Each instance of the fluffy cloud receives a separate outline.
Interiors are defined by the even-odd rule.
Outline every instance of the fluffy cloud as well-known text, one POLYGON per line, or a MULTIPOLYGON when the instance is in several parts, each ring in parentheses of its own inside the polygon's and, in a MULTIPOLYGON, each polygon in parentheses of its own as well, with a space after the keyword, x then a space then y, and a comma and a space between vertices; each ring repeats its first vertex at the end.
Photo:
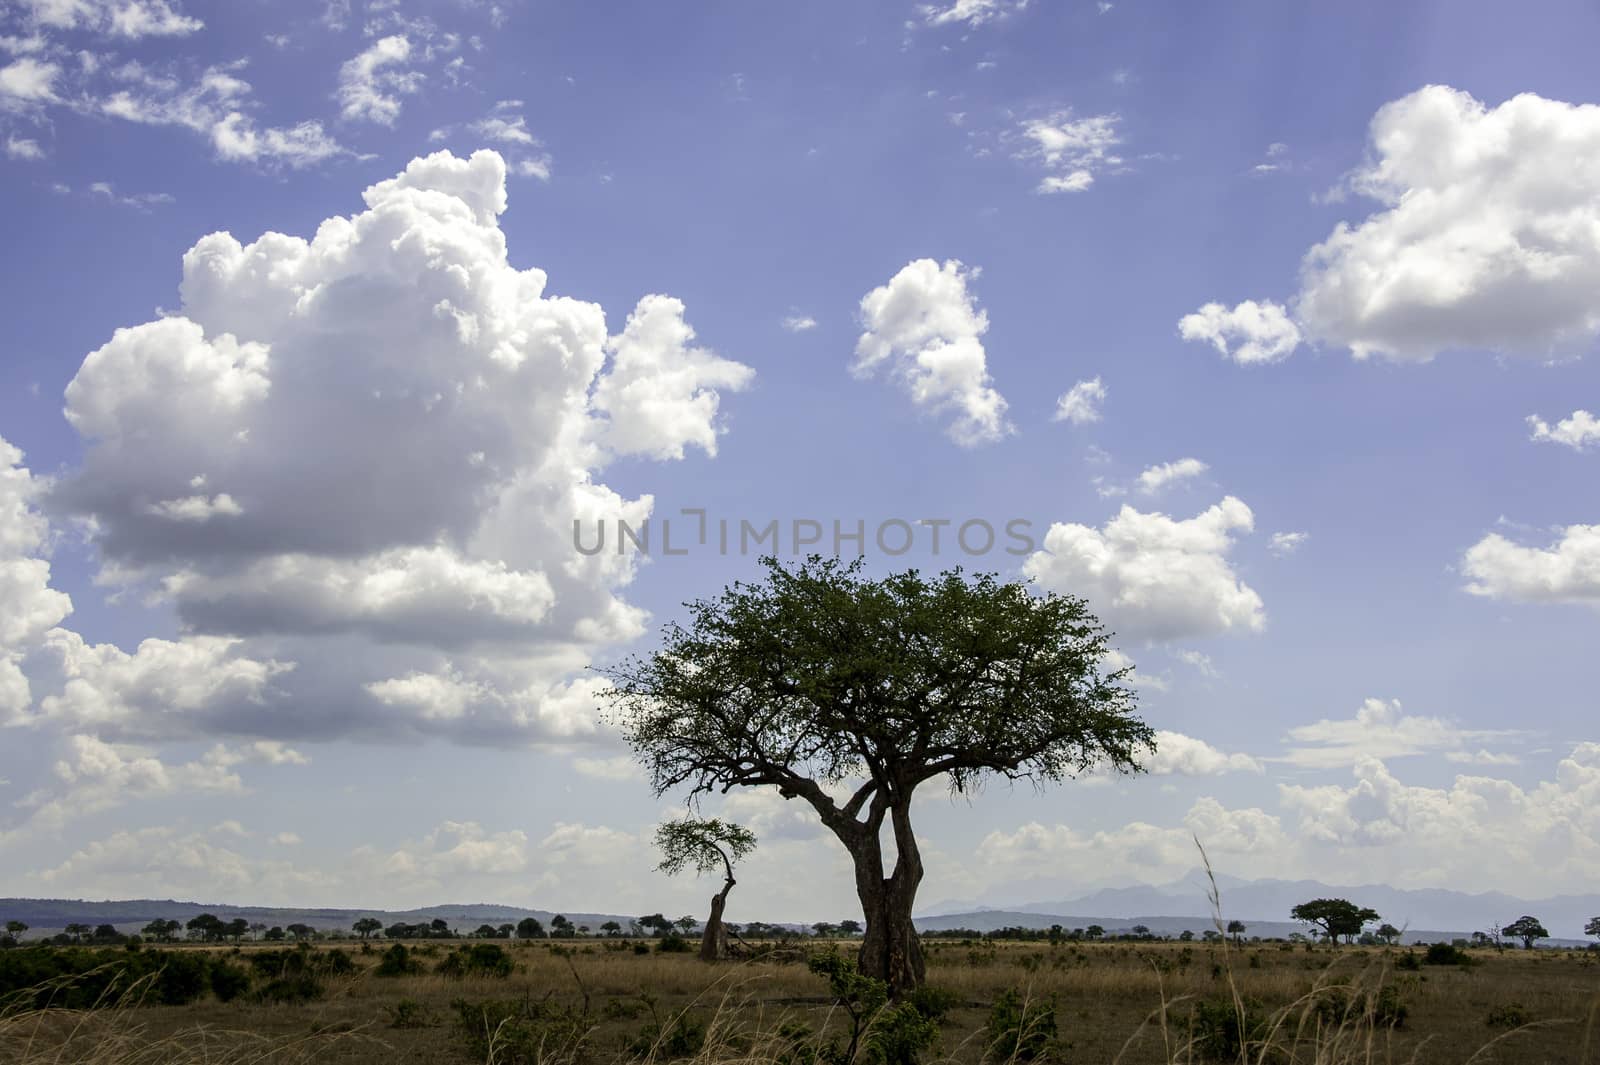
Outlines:
POLYGON ((392 126, 400 113, 402 105, 401 96, 417 91, 421 83, 421 74, 403 69, 412 56, 412 44, 403 34, 381 37, 341 67, 337 95, 343 119, 355 121, 366 121, 392 126))
POLYGON ((1287 742, 1293 745, 1278 761, 1309 768, 1331 768, 1355 765, 1367 758, 1386 759, 1441 751, 1460 756, 1470 756, 1463 748, 1468 744, 1517 736, 1517 730, 1465 729, 1443 718, 1404 714, 1400 701, 1367 698, 1352 719, 1324 719, 1288 730, 1287 742))
MULTIPOLYGON (((30 672, 40 689, 27 719, 147 736, 221 732, 283 739, 368 732, 531 737, 593 734, 597 680, 569 678, 603 645, 639 634, 643 615, 619 597, 635 562, 628 557, 578 555, 570 538, 574 519, 645 519, 651 499, 624 500, 594 477, 613 455, 681 458, 688 449, 716 450, 719 390, 743 387, 752 371, 694 346, 681 302, 661 295, 642 298, 619 335, 609 338, 600 306, 545 294, 545 273, 510 267, 498 217, 506 206, 504 161, 482 151, 465 160, 440 152, 367 190, 365 211, 324 222, 311 240, 271 233, 246 246, 224 232, 203 238, 185 256, 178 311, 121 331, 88 356, 67 390, 66 416, 86 442, 84 463, 52 488, 51 506, 90 522, 104 580, 170 603, 186 628, 181 640, 148 639, 131 652, 87 643, 46 616, 28 626, 30 672)), ((48 576, 35 557, 20 578, 48 576)))
POLYGON ((1146 761, 1146 770, 1155 775, 1210 776, 1233 772, 1263 772, 1263 765, 1259 760, 1241 753, 1228 754, 1202 740, 1175 732, 1160 730, 1156 733, 1156 753, 1146 761))
POLYGON ((1078 382, 1059 398, 1053 420, 1070 422, 1075 425, 1091 424, 1100 421, 1102 416, 1101 406, 1107 398, 1108 391, 1098 376, 1078 382))
POLYGON ((0 69, 0 108, 16 109, 53 101, 56 97, 53 86, 61 68, 55 63, 38 60, 30 56, 24 56, 0 69))
POLYGON ((750 367, 716 356, 706 349, 690 346, 695 334, 685 321, 683 302, 666 296, 647 296, 629 316, 622 334, 607 343, 613 366, 594 391, 594 406, 611 420, 605 440, 617 453, 644 455, 660 459, 681 459, 687 446, 699 446, 709 455, 716 455, 716 423, 720 388, 735 391, 745 388, 754 375, 750 367))
POLYGON ((1123 160, 1113 151, 1121 141, 1117 131, 1118 115, 1103 115, 1074 118, 1070 112, 1058 112, 1042 118, 1023 121, 1019 132, 1026 146, 1019 154, 1022 158, 1039 161, 1048 172, 1041 180, 1035 191, 1043 194, 1085 191, 1091 187, 1099 174, 1120 167, 1123 160))
POLYGON ((1537 416, 1528 416, 1527 421, 1531 431, 1530 440, 1557 443, 1578 451, 1600 444, 1600 420, 1587 410, 1580 409, 1556 423, 1553 427, 1537 416))
POLYGON ((1209 343, 1221 354, 1241 365, 1269 364, 1285 359, 1297 348, 1301 340, 1301 332, 1283 306, 1269 301, 1244 300, 1230 310, 1223 303, 1207 303, 1196 312, 1183 316, 1179 322, 1179 332, 1182 339, 1209 343))
POLYGON ((1145 469, 1138 478, 1138 484, 1141 491, 1146 494, 1154 494, 1171 484, 1197 477, 1206 472, 1209 468, 1205 462, 1191 457, 1187 457, 1170 462, 1154 465, 1145 469))
POLYGON ((1468 580, 1466 590, 1472 594, 1490 598, 1527 602, 1600 604, 1600 525, 1572 525, 1563 529, 1558 540, 1548 548, 1522 546, 1496 533, 1489 534, 1465 552, 1461 570, 1468 580))
POLYGON ((1074 523, 1054 523, 1046 534, 1042 550, 1025 559, 1024 572, 1046 588, 1085 597, 1099 617, 1122 638, 1164 640, 1237 631, 1261 631, 1266 621, 1261 597, 1239 578, 1227 557, 1237 532, 1253 529, 1253 512, 1240 499, 1230 496, 1193 518, 1179 521, 1159 512, 1145 513, 1126 505, 1100 530, 1074 523))
POLYGON ((1600 108, 1522 94, 1492 108, 1458 90, 1436 84, 1384 105, 1372 119, 1370 160, 1349 178, 1350 189, 1383 205, 1359 224, 1342 224, 1306 255, 1296 313, 1314 338, 1349 347, 1356 356, 1422 361, 1451 349, 1483 349, 1548 357, 1578 349, 1600 333, 1600 307, 1593 295, 1600 282, 1600 108))
POLYGON ((1301 531, 1274 532, 1269 538, 1268 547, 1273 554, 1283 558, 1294 553, 1311 537, 1309 533, 1301 531))
POLYGON ((861 301, 860 312, 865 331, 857 343, 854 372, 866 377, 888 362, 916 405, 933 413, 954 415, 946 433, 961 446, 973 446, 998 440, 1013 430, 1005 417, 1007 402, 992 386, 981 339, 989 323, 967 286, 978 274, 954 259, 941 264, 929 258, 911 261, 886 284, 869 292, 861 301))
POLYGON ((48 524, 35 505, 49 485, 35 478, 23 464, 23 453, 0 437, 0 602, 6 607, 0 615, 0 723, 22 714, 32 700, 31 686, 21 667, 25 656, 36 649, 48 633, 72 612, 70 597, 50 587, 51 568, 48 559, 48 524))
POLYGON ((924 5, 917 8, 924 24, 935 27, 957 24, 975 28, 1027 7, 1028 0, 953 0, 948 6, 924 5))
POLYGON ((133 40, 148 37, 174 37, 191 35, 203 27, 202 21, 183 13, 182 7, 167 0, 19 0, 18 6, 25 20, 34 27, 61 30, 87 30, 133 40))

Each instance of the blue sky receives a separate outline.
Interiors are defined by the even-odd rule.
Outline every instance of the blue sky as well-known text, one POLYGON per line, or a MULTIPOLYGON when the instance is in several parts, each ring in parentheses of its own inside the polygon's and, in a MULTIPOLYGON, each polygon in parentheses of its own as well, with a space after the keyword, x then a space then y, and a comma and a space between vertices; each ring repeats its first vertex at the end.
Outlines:
MULTIPOLYGON (((648 831, 675 801, 652 798, 594 715, 592 664, 643 647, 680 602, 755 571, 754 558, 697 547, 684 557, 580 559, 568 542, 572 517, 688 522, 683 507, 738 522, 1027 521, 1036 542, 1027 557, 917 549, 869 566, 965 564, 1089 597, 1140 670, 1143 713, 1167 740, 1150 776, 923 804, 918 818, 933 853, 923 897, 1023 901, 1184 874, 1198 833, 1226 872, 1543 894, 1584 889, 1600 871, 1592 655, 1600 590, 1594 337, 1600 332, 1600 99, 1589 54, 1600 17, 1589 5, 943 2, 937 4, 187 3, 153 0, 23 0, 0 8, 0 176, 6 195, 6 335, 0 342, 0 602, 12 624, 0 628, 0 893, 392 905, 470 898, 624 911, 694 906, 704 887, 649 874, 648 831)), ((748 877, 776 918, 838 918, 855 905, 837 848, 774 796, 730 803, 764 838, 748 877)))

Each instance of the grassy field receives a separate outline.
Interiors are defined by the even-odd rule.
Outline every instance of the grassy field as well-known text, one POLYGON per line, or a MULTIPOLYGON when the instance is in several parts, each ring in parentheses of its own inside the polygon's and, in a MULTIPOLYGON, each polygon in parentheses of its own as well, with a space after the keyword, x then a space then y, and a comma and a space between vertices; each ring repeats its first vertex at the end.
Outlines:
MULTIPOLYGON (((0 1063, 310 1062, 384 1065, 475 1061, 572 1063, 689 1057, 705 1062, 769 1062, 773 1065, 828 1065, 815 1050, 846 1035, 850 1021, 803 955, 825 947, 809 942, 785 958, 708 965, 686 954, 635 953, 632 944, 505 942, 515 968, 508 976, 452 976, 433 971, 455 946, 438 942, 411 945, 422 973, 378 976, 384 945, 346 947, 354 968, 323 979, 320 999, 267 1005, 248 993, 225 1003, 208 994, 187 1005, 59 1011, 13 1006, 0 1022, 0 1063)), ((1241 1060, 1219 1033, 1244 1008, 1249 1032, 1278 1049, 1249 1052, 1250 1061, 1464 1063, 1469 1062, 1600 1063, 1600 1039, 1594 1031, 1600 996, 1600 963, 1583 951, 1473 951, 1470 966, 1417 965, 1421 950, 1349 947, 1334 950, 1272 943, 1234 947, 1199 943, 993 944, 929 940, 929 985, 947 994, 937 1044, 921 1055, 924 1062, 972 1062, 1023 1056, 992 1052, 991 1007, 1009 989, 1038 1005, 1053 1002, 1058 1038, 1043 1051, 1048 1060, 1081 1063, 1241 1060), (1390 1027, 1397 1003, 1404 1007, 1404 1023, 1390 1027)), ((176 948, 224 954, 243 967, 261 946, 176 948)))

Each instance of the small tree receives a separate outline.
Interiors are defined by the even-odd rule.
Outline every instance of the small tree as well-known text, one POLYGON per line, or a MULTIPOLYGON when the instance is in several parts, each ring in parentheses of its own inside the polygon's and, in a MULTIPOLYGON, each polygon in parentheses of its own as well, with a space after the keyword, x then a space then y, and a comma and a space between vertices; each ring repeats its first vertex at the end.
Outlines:
POLYGON ((570 920, 562 914, 557 914, 551 918, 550 932, 551 938, 574 938, 575 930, 570 920))
MULTIPOLYGON (((1600 937, 1600 917, 1595 917, 1590 919, 1584 928, 1585 934, 1592 937, 1600 937)), ((8 927, 12 923, 8 921, 8 927)))
POLYGON ((623 929, 621 924, 614 920, 609 920, 601 924, 600 929, 607 937, 616 937, 620 935, 623 929))
POLYGON ((853 936, 861 933, 863 928, 861 923, 853 919, 846 919, 840 921, 837 926, 838 932, 843 935, 848 936, 853 936))
POLYGON ((530 916, 522 919, 515 925, 515 934, 517 938, 524 939, 545 938, 545 931, 543 925, 538 919, 530 916))
POLYGON ((1549 933, 1538 919, 1532 916, 1525 915, 1501 929, 1502 934, 1511 937, 1521 939, 1525 949, 1532 950, 1536 940, 1549 937, 1549 933))
POLYGON ((383 925, 379 919, 370 916, 358 919, 352 925, 352 930, 358 934, 362 940, 366 940, 383 929, 383 925))
POLYGON ((866 926, 859 953, 860 973, 886 982, 896 998, 920 985, 926 968, 911 915, 924 868, 911 819, 915 789, 939 779, 965 793, 989 777, 1055 783, 1096 768, 1137 772, 1139 753, 1153 748, 1153 731, 1132 714, 1135 696, 1110 657, 1109 638, 1080 598, 1034 594, 1026 584, 952 570, 930 579, 913 570, 874 580, 864 576, 861 563, 813 557, 793 569, 767 557, 764 580, 730 585, 720 596, 689 604, 689 625, 668 624, 658 651, 607 670, 611 716, 646 768, 658 796, 685 786, 692 796, 763 785, 808 803, 851 856, 866 926), (840 802, 827 788, 848 782, 855 790, 840 802), (884 836, 892 837, 893 854, 885 856, 884 836))
POLYGON ((1247 925, 1239 919, 1234 919, 1227 923, 1226 930, 1229 936, 1231 936, 1236 945, 1240 943, 1243 935, 1247 930, 1247 925))
POLYGON ((1401 930, 1390 923, 1386 923, 1380 924, 1375 933, 1380 940, 1387 945, 1394 945, 1401 935, 1401 930))
POLYGON ((658 936, 662 936, 673 930, 675 926, 673 921, 664 917, 662 913, 655 913, 642 916, 638 919, 638 924, 647 931, 658 936))
POLYGON ((249 933, 250 927, 249 922, 243 918, 235 918, 227 923, 223 930, 225 937, 237 942, 249 933))
POLYGON ((286 930, 288 934, 298 941, 312 938, 315 933, 312 927, 303 923, 293 923, 286 926, 286 930))
MULTIPOLYGON (((714 873, 720 869, 724 875, 723 887, 711 897, 709 916, 702 932, 700 957, 712 962, 728 955, 728 937, 723 918, 727 899, 736 882, 732 867, 755 850, 756 836, 743 826, 717 819, 688 818, 666 822, 657 828, 654 842, 664 857, 657 868, 671 876, 690 868, 699 874, 714 873)), ((689 923, 683 932, 690 933, 697 922, 688 917, 689 923)))
POLYGON ((1313 925, 1320 929, 1329 943, 1335 943, 1340 935, 1351 941, 1360 934, 1365 924, 1379 919, 1380 915, 1372 909, 1359 907, 1350 901, 1342 899, 1314 899, 1296 906, 1291 911, 1291 917, 1313 925))
POLYGON ((279 926, 273 926, 263 933, 263 939, 270 942, 279 942, 285 939, 287 934, 283 928, 279 926))

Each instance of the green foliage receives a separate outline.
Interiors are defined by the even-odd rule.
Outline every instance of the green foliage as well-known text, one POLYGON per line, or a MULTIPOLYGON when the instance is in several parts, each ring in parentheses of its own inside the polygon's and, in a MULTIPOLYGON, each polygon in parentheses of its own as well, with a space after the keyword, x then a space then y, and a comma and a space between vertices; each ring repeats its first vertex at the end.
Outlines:
POLYGON ((515 971, 515 963, 511 954, 497 944, 477 943, 470 946, 459 948, 444 958, 434 970, 442 975, 454 977, 481 976, 500 978, 508 978, 515 971))
POLYGON ((459 998, 451 1003, 456 1015, 455 1030, 467 1053, 473 1060, 493 1062, 497 1065, 562 1065, 579 1060, 584 1056, 591 1030, 585 1015, 576 1009, 549 1002, 536 1002, 532 1000, 491 1000, 474 1003, 459 998))
POLYGON ((1502 935, 1522 939, 1525 949, 1532 949, 1537 939, 1548 938, 1550 934, 1538 919, 1532 916, 1524 915, 1501 930, 1502 935))
POLYGON ((243 994, 249 989, 252 977, 248 969, 219 960, 212 964, 209 976, 209 985, 212 992, 220 1002, 229 1002, 243 994))
POLYGON ((1247 1049, 1260 1041, 1266 1034, 1267 1022, 1260 1014, 1258 1005, 1250 1000, 1237 1005, 1232 999, 1200 1000, 1194 1004, 1189 1017, 1189 1033, 1193 1050, 1203 1061, 1234 1062, 1244 1060, 1247 1049))
POLYGON ((659 939, 656 945, 656 950, 661 953, 688 953, 693 951, 693 945, 682 935, 676 932, 668 932, 659 939))
POLYGON ((1433 966, 1446 966, 1453 965, 1466 967, 1474 964, 1474 959, 1465 951, 1450 943, 1436 942, 1428 946, 1421 960, 1421 964, 1433 966))
POLYGON ((987 1027, 988 1056, 995 1061, 1033 1061, 1046 1058, 1057 1043, 1056 1003, 1053 998, 1037 1001, 1029 1001, 1015 989, 1007 989, 998 996, 991 1008, 987 1027))
POLYGON ((626 1049, 635 1056, 655 1060, 670 1060, 692 1057, 699 1053, 705 1044, 707 1030, 704 1022, 686 1012, 679 1014, 665 1025, 656 1020, 646 1024, 636 1036, 628 1042, 626 1049))
POLYGON ((386 1008, 390 1021, 389 1027, 397 1029, 411 1029, 425 1027, 430 1024, 426 1010, 420 1002, 409 998, 402 998, 386 1008))
POLYGON ((151 1004, 184 1005, 202 996, 210 986, 209 973, 213 960, 201 953, 174 951, 23 947, 0 952, 0 998, 38 989, 31 996, 34 1007, 90 1008, 108 995, 126 990, 141 981, 145 989, 141 1001, 151 1004))
POLYGON ((932 1046, 939 1035, 938 1018, 952 1003, 952 996, 937 992, 908 996, 903 1002, 890 1004, 887 983, 859 973, 854 963, 841 956, 835 949, 809 957, 808 968, 828 981, 829 992, 850 1021, 849 1045, 841 1048, 837 1043, 823 1046, 820 1053, 832 1065, 847 1065, 856 1061, 858 1051, 864 1050, 868 1061, 876 1065, 915 1065, 921 1052, 932 1046))
POLYGON ((1348 940, 1360 935, 1365 924, 1379 920, 1381 916, 1373 909, 1360 907, 1346 899, 1314 899, 1294 907, 1291 911, 1291 917, 1314 925, 1321 929, 1325 937, 1331 942, 1342 936, 1348 940))
POLYGON ((1519 1003, 1510 1002, 1493 1007, 1485 1017, 1485 1024, 1491 1028, 1515 1029, 1531 1023, 1533 1018, 1529 1011, 1519 1003))
POLYGON ((1409 1014, 1409 1008, 1404 1001, 1398 988, 1393 985, 1384 985, 1378 988, 1355 988, 1329 987, 1322 990, 1315 1000, 1314 1009, 1324 1026, 1336 1028, 1349 1022, 1361 1022, 1363 1027, 1370 1020, 1371 1027, 1382 1029, 1398 1029, 1404 1027, 1409 1014))
POLYGON ((423 968, 422 964, 403 943, 394 943, 384 951, 374 971, 374 975, 380 977, 398 977, 420 973, 423 968))
POLYGON ((705 819, 692 817, 660 824, 655 832, 655 843, 663 856, 658 868, 667 875, 675 875, 687 869, 703 874, 722 871, 731 879, 733 865, 749 855, 756 848, 756 837, 744 826, 714 818, 705 819))

